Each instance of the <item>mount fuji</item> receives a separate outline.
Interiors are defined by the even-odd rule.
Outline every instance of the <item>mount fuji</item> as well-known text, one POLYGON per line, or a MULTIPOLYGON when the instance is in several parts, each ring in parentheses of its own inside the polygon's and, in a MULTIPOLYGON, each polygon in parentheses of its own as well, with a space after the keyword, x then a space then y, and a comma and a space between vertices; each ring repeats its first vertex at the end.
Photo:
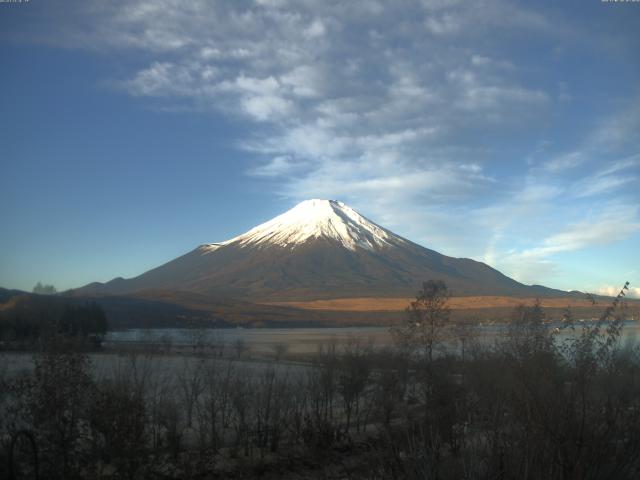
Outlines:
POLYGON ((131 279, 117 278, 106 283, 93 283, 75 291, 87 295, 124 295, 153 290, 186 292, 219 298, 232 298, 253 302, 273 302, 368 297, 412 297, 425 280, 443 279, 454 296, 480 295, 557 297, 569 293, 538 286, 527 286, 508 277, 484 263, 465 258, 455 258, 446 256, 405 239, 367 219, 339 200, 305 200, 288 211, 238 236, 223 242, 202 245, 180 257, 131 279))

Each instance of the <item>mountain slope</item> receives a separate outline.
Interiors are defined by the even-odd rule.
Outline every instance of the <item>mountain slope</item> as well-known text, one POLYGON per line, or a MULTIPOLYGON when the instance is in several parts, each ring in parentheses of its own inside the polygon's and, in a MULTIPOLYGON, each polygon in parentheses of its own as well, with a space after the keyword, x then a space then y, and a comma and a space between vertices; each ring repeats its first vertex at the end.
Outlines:
POLYGON ((560 296, 568 293, 539 286, 525 286, 485 264, 469 259, 449 257, 411 242, 370 221, 343 203, 330 200, 307 200, 281 215, 225 242, 203 245, 180 257, 132 279, 115 279, 105 284, 91 284, 79 290, 84 294, 123 294, 152 289, 182 290, 206 295, 225 296, 255 300, 289 300, 378 296, 413 296, 423 281, 433 278, 445 280, 454 295, 560 296))

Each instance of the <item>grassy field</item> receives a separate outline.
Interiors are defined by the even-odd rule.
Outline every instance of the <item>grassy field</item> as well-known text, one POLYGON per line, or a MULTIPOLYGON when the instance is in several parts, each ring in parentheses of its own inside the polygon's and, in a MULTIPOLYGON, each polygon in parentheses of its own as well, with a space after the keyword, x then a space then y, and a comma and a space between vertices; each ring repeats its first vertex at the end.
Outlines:
MULTIPOLYGON (((409 298, 342 298, 337 299, 305 301, 271 302, 264 304, 271 305, 287 306, 297 308, 313 310, 342 311, 403 311, 413 299, 409 298)), ((536 298, 505 297, 501 296, 466 296, 464 297, 451 297, 448 302, 448 306, 453 310, 465 309, 514 307, 520 304, 532 305, 536 298)), ((574 307, 584 308, 593 306, 591 301, 585 298, 540 298, 541 307, 548 308, 557 308, 574 307)), ((640 302, 631 302, 630 306, 637 309, 640 302)))

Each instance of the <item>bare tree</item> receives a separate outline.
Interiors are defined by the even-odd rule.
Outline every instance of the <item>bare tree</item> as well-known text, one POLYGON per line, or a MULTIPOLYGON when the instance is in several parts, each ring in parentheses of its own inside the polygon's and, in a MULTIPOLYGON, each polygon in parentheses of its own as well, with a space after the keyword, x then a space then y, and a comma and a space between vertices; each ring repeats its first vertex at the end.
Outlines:
POLYGON ((421 349, 429 363, 433 360, 434 349, 444 340, 449 319, 449 310, 446 304, 449 296, 446 284, 441 280, 429 280, 424 282, 422 288, 418 293, 415 300, 410 303, 406 310, 406 316, 404 322, 392 328, 391 332, 397 343, 403 346, 413 349, 421 349))
POLYGON ((476 332, 471 322, 457 323, 453 328, 453 334, 460 347, 460 351, 462 363, 464 364, 466 360, 467 351, 470 343, 475 339, 476 332))
POLYGON ((144 463, 147 455, 146 440, 148 433, 147 428, 148 422, 144 397, 130 386, 129 379, 106 380, 98 384, 96 394, 91 407, 89 420, 96 457, 112 464, 121 478, 134 479, 144 463))
POLYGON ((340 358, 338 363, 337 384, 337 389, 342 399, 344 413, 346 417, 345 432, 348 433, 354 419, 357 432, 359 428, 361 401, 364 394, 371 375, 371 347, 363 347, 358 341, 352 339, 349 343, 345 352, 340 358))
POLYGON ((203 376, 204 388, 197 412, 202 446, 211 448, 217 452, 223 442, 225 429, 229 428, 231 407, 231 400, 233 380, 237 374, 233 362, 227 362, 226 366, 220 366, 215 360, 207 362, 204 366, 203 376))
POLYGON ((276 362, 279 362, 287 352, 288 350, 288 346, 286 343, 280 342, 273 345, 273 351, 275 358, 276 362))
POLYGON ((236 353, 237 358, 241 358, 245 353, 247 349, 247 346, 245 340, 241 338, 238 338, 234 343, 234 349, 236 353))
POLYGON ((34 370, 26 400, 26 420, 36 434, 36 438, 43 461, 44 475, 53 478, 71 478, 80 470, 87 457, 86 440, 86 433, 82 427, 83 421, 86 417, 94 389, 94 385, 90 376, 90 360, 86 354, 74 351, 74 342, 61 339, 50 345, 46 351, 34 356, 34 370))
POLYGON ((185 408, 186 418, 186 426, 190 429, 193 425, 193 414, 198 405, 199 399, 205 389, 202 372, 203 366, 200 362, 195 363, 193 358, 184 358, 182 368, 179 372, 177 377, 177 381, 181 399, 185 408))

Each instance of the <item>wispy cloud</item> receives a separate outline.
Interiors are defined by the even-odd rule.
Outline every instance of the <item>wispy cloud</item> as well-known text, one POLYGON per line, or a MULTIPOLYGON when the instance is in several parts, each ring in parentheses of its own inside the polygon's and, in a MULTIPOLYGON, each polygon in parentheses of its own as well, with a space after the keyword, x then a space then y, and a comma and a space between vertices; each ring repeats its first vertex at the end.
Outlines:
POLYGON ((620 108, 617 113, 602 120, 599 124, 590 141, 594 145, 602 149, 615 152, 618 152, 630 146, 637 150, 640 143, 640 94, 635 91, 635 95, 628 99, 626 106, 620 108))
POLYGON ((632 234, 640 231, 640 223, 637 219, 638 207, 632 207, 625 210, 607 210, 596 217, 568 225, 565 230, 554 234, 544 239, 540 246, 522 251, 520 255, 524 257, 542 257, 561 252, 578 250, 590 246, 611 243, 627 238, 632 234))
POLYGON ((261 177, 269 177, 276 178, 292 174, 304 167, 304 165, 299 162, 297 162, 288 156, 276 156, 269 161, 253 168, 248 173, 251 175, 261 177))
POLYGON ((553 173, 561 172, 575 168, 584 164, 587 160, 582 152, 576 151, 560 155, 544 162, 543 167, 546 171, 553 173))
POLYGON ((492 250, 494 264, 519 280, 528 283, 535 283, 537 279, 552 276, 557 270, 557 255, 568 252, 573 252, 593 247, 612 244, 628 238, 640 232, 640 219, 638 215, 640 208, 636 205, 610 205, 593 214, 577 222, 561 225, 559 231, 543 237, 536 245, 520 249, 510 249, 502 253, 498 258, 492 250))
POLYGON ((587 174, 577 181, 575 183, 573 187, 574 194, 578 197, 585 197, 602 194, 614 191, 629 184, 637 184, 640 179, 640 155, 633 156, 620 160, 615 160, 604 166, 594 167, 596 170, 592 173, 587 174))

